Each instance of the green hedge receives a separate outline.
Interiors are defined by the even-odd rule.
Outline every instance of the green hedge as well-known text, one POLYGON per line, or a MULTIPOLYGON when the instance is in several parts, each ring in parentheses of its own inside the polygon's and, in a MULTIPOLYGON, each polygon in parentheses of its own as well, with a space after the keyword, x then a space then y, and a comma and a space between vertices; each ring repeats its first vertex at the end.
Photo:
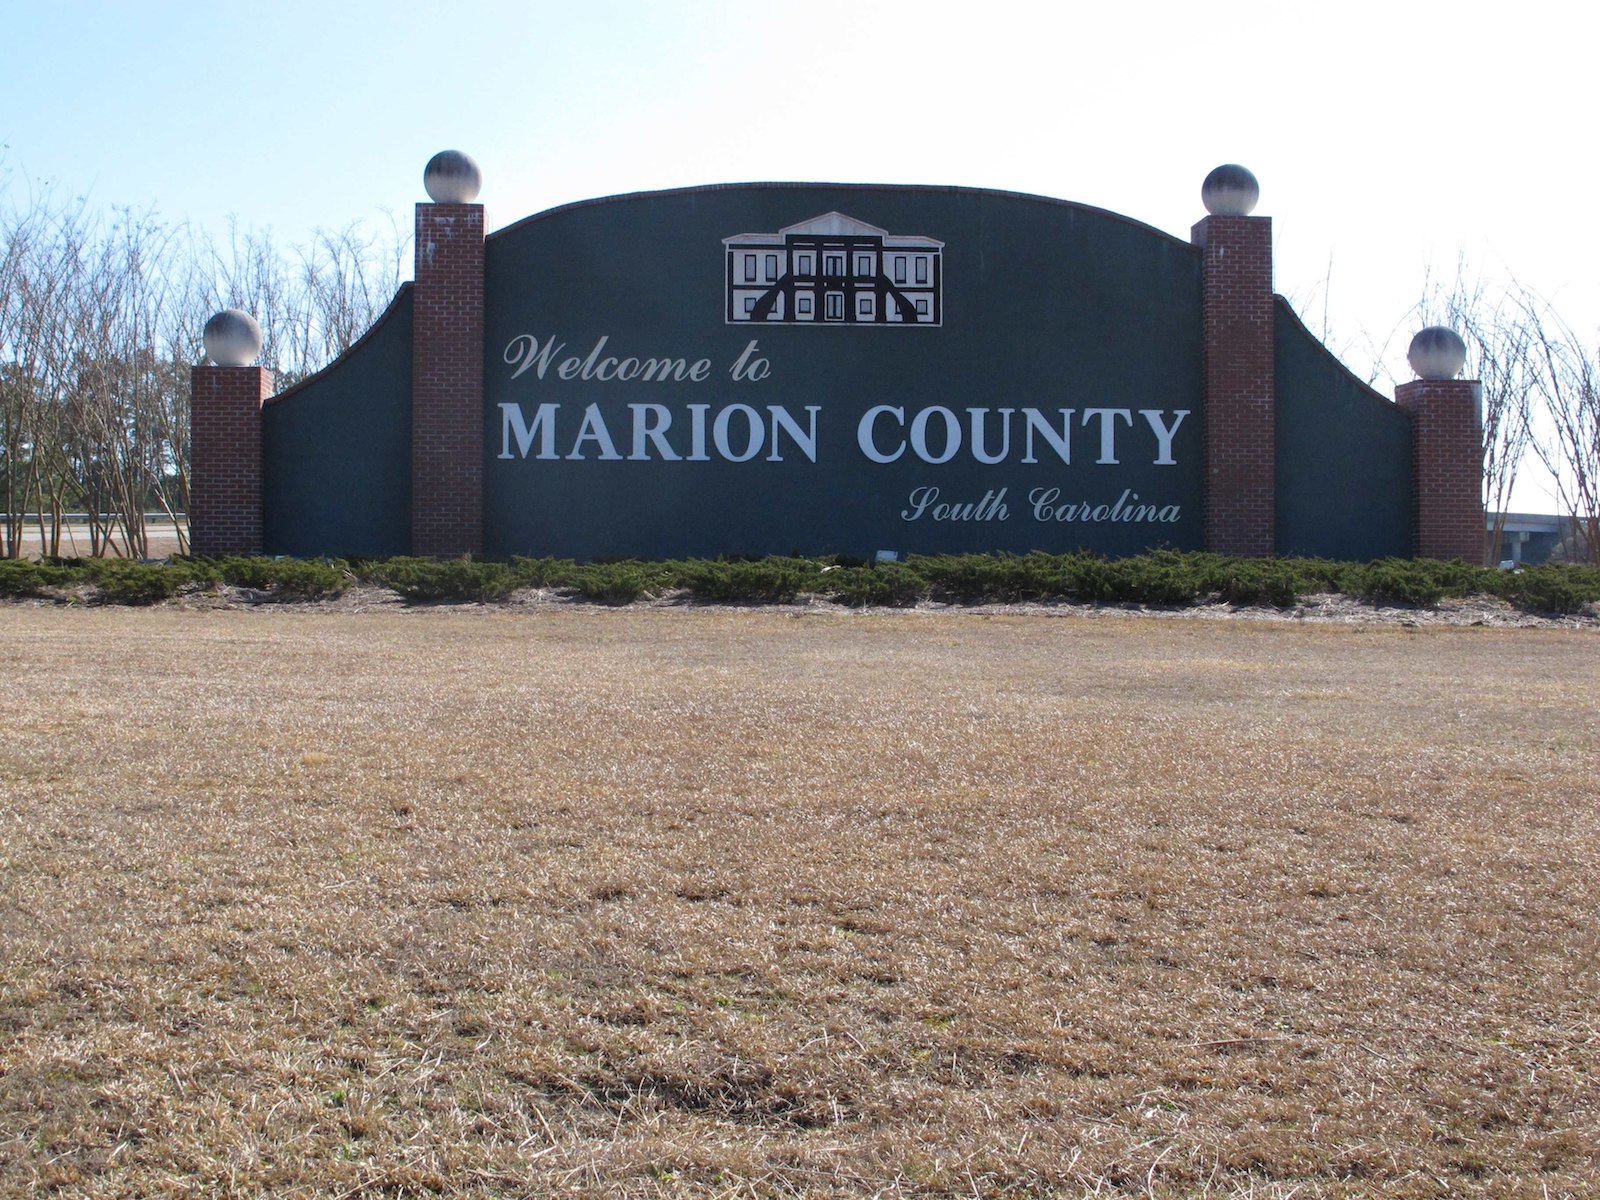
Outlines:
POLYGON ((217 579, 230 585, 269 593, 274 599, 285 600, 331 598, 343 593, 351 580, 348 565, 342 561, 253 558, 230 556, 213 560, 195 559, 196 563, 214 570, 217 579))
POLYGON ((1600 603, 1600 568, 1548 562, 1535 568, 1510 573, 1496 573, 1494 594, 1526 610, 1566 614, 1578 612, 1589 604, 1600 603))
POLYGON ((792 603, 802 594, 820 592, 825 578, 820 562, 799 558, 769 558, 753 561, 698 560, 674 564, 674 585, 685 589, 697 599, 709 602, 734 603, 792 603))
POLYGON ((356 574, 364 582, 382 585, 413 602, 466 601, 483 603, 503 600, 517 585, 510 566, 504 563, 466 559, 442 560, 414 557, 397 557, 368 563, 357 567, 356 574))
POLYGON ((149 605, 168 599, 185 587, 198 581, 209 582, 204 571, 197 572, 193 564, 179 559, 163 563, 149 563, 120 559, 89 558, 78 561, 82 577, 93 585, 93 599, 101 603, 121 605, 149 605))
POLYGON ((45 589, 67 586, 74 581, 71 568, 23 559, 0 559, 0 597, 20 598, 47 595, 45 589))
POLYGON ((929 581, 918 569, 914 562, 886 562, 869 565, 841 566, 827 577, 819 593, 837 602, 857 606, 879 605, 903 607, 913 605, 928 595, 930 590, 929 581))
POLYGON ((817 596, 844 604, 904 606, 926 599, 963 604, 1048 600, 1181 607, 1210 601, 1288 607, 1315 593, 1343 593, 1371 603, 1432 607, 1445 598, 1486 593, 1530 611, 1571 614, 1600 601, 1600 568, 1552 563, 1511 573, 1455 561, 1387 559, 1369 563, 1343 563, 1317 559, 1235 559, 1213 554, 1155 551, 1131 558, 1109 559, 1088 553, 912 556, 901 562, 867 563, 860 559, 783 557, 652 562, 576 563, 570 560, 515 558, 508 562, 407 557, 361 562, 252 558, 175 558, 161 564, 112 559, 0 560, 0 598, 81 594, 94 602, 150 605, 182 592, 231 584, 286 601, 336 597, 354 580, 388 588, 409 601, 498 603, 519 589, 543 588, 598 603, 625 604, 643 597, 675 594, 706 603, 791 603, 803 596, 817 596))

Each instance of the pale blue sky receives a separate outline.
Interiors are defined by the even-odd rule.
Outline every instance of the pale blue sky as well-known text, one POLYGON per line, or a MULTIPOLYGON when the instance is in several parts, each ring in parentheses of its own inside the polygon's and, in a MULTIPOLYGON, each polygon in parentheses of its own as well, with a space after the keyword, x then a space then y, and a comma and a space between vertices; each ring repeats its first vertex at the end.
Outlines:
POLYGON ((952 183, 1036 192, 1112 209, 1182 237, 1202 214, 1198 184, 1213 165, 1242 161, 1262 180, 1261 214, 1275 219, 1277 284, 1320 327, 1320 288, 1331 277, 1332 345, 1398 332, 1388 360, 1398 372, 1426 269, 1452 274, 1460 252, 1480 274, 1516 277, 1547 295, 1586 334, 1600 325, 1600 275, 1592 238, 1597 179, 1591 74, 1600 19, 1588 6, 1389 3, 978 4, 697 2, 510 3, 499 0, 221 4, 0 1, 0 161, 14 189, 46 181, 101 204, 149 207, 220 233, 230 214, 287 242, 391 210, 408 229, 427 157, 440 148, 463 148, 480 162, 491 229, 557 203, 615 192, 758 179, 952 183))

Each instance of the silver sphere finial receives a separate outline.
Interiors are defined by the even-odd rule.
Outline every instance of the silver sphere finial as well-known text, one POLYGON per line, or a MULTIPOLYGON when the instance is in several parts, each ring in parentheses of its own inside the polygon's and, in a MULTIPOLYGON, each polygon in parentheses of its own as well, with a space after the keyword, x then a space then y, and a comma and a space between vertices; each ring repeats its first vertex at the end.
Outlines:
POLYGON ((255 361, 262 347, 263 337, 259 324, 249 313, 237 308, 230 308, 217 313, 208 320, 203 329, 203 342, 206 353, 217 365, 227 367, 249 366, 255 361))
POLYGON ((1425 380, 1447 380, 1455 378, 1465 365, 1467 351, 1463 339, 1450 328, 1439 326, 1430 326, 1419 331, 1411 341, 1407 355, 1408 362, 1419 377, 1425 380))
POLYGON ((427 164, 424 173, 424 185, 428 195, 436 203, 464 204, 473 202, 481 190, 482 176, 479 167, 469 155, 455 150, 447 150, 434 155, 427 164))
POLYGON ((1202 186, 1202 200, 1209 214, 1219 216, 1242 216, 1251 214, 1259 200, 1260 192, 1259 183, 1252 172, 1239 164, 1224 164, 1213 169, 1206 177, 1202 186))

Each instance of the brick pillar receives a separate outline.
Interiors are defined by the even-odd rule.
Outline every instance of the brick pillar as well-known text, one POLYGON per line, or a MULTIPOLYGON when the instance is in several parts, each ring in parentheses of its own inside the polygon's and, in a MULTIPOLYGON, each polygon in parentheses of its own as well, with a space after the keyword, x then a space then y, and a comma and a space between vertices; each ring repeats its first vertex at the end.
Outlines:
POLYGON ((1468 379, 1419 379, 1396 387, 1396 404, 1411 416, 1413 440, 1414 547, 1418 557, 1442 559, 1460 558, 1474 564, 1483 563, 1486 551, 1486 519, 1482 500, 1483 460, 1481 425, 1478 413, 1478 384, 1468 379))
POLYGON ((412 381, 412 552, 423 556, 455 556, 482 553, 483 433, 482 389, 483 323, 484 213, 482 205, 459 203, 421 203, 416 208, 412 381))
POLYGON ((275 391, 274 372, 257 366, 195 366, 191 373, 191 429, 189 501, 191 552, 199 555, 258 554, 262 552, 263 510, 261 434, 263 401, 275 391))
POLYGON ((1257 557, 1275 554, 1275 420, 1271 218, 1213 214, 1192 227, 1191 242, 1203 250, 1203 280, 1205 539, 1207 549, 1223 554, 1257 557))

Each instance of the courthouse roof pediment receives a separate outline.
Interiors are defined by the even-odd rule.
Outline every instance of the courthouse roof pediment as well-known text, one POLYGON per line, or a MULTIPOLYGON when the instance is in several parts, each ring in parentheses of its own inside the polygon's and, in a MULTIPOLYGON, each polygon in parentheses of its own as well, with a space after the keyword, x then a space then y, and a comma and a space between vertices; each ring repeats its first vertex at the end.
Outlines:
POLYGON ((780 229, 780 235, 861 236, 888 237, 887 231, 836 211, 832 211, 780 229))

